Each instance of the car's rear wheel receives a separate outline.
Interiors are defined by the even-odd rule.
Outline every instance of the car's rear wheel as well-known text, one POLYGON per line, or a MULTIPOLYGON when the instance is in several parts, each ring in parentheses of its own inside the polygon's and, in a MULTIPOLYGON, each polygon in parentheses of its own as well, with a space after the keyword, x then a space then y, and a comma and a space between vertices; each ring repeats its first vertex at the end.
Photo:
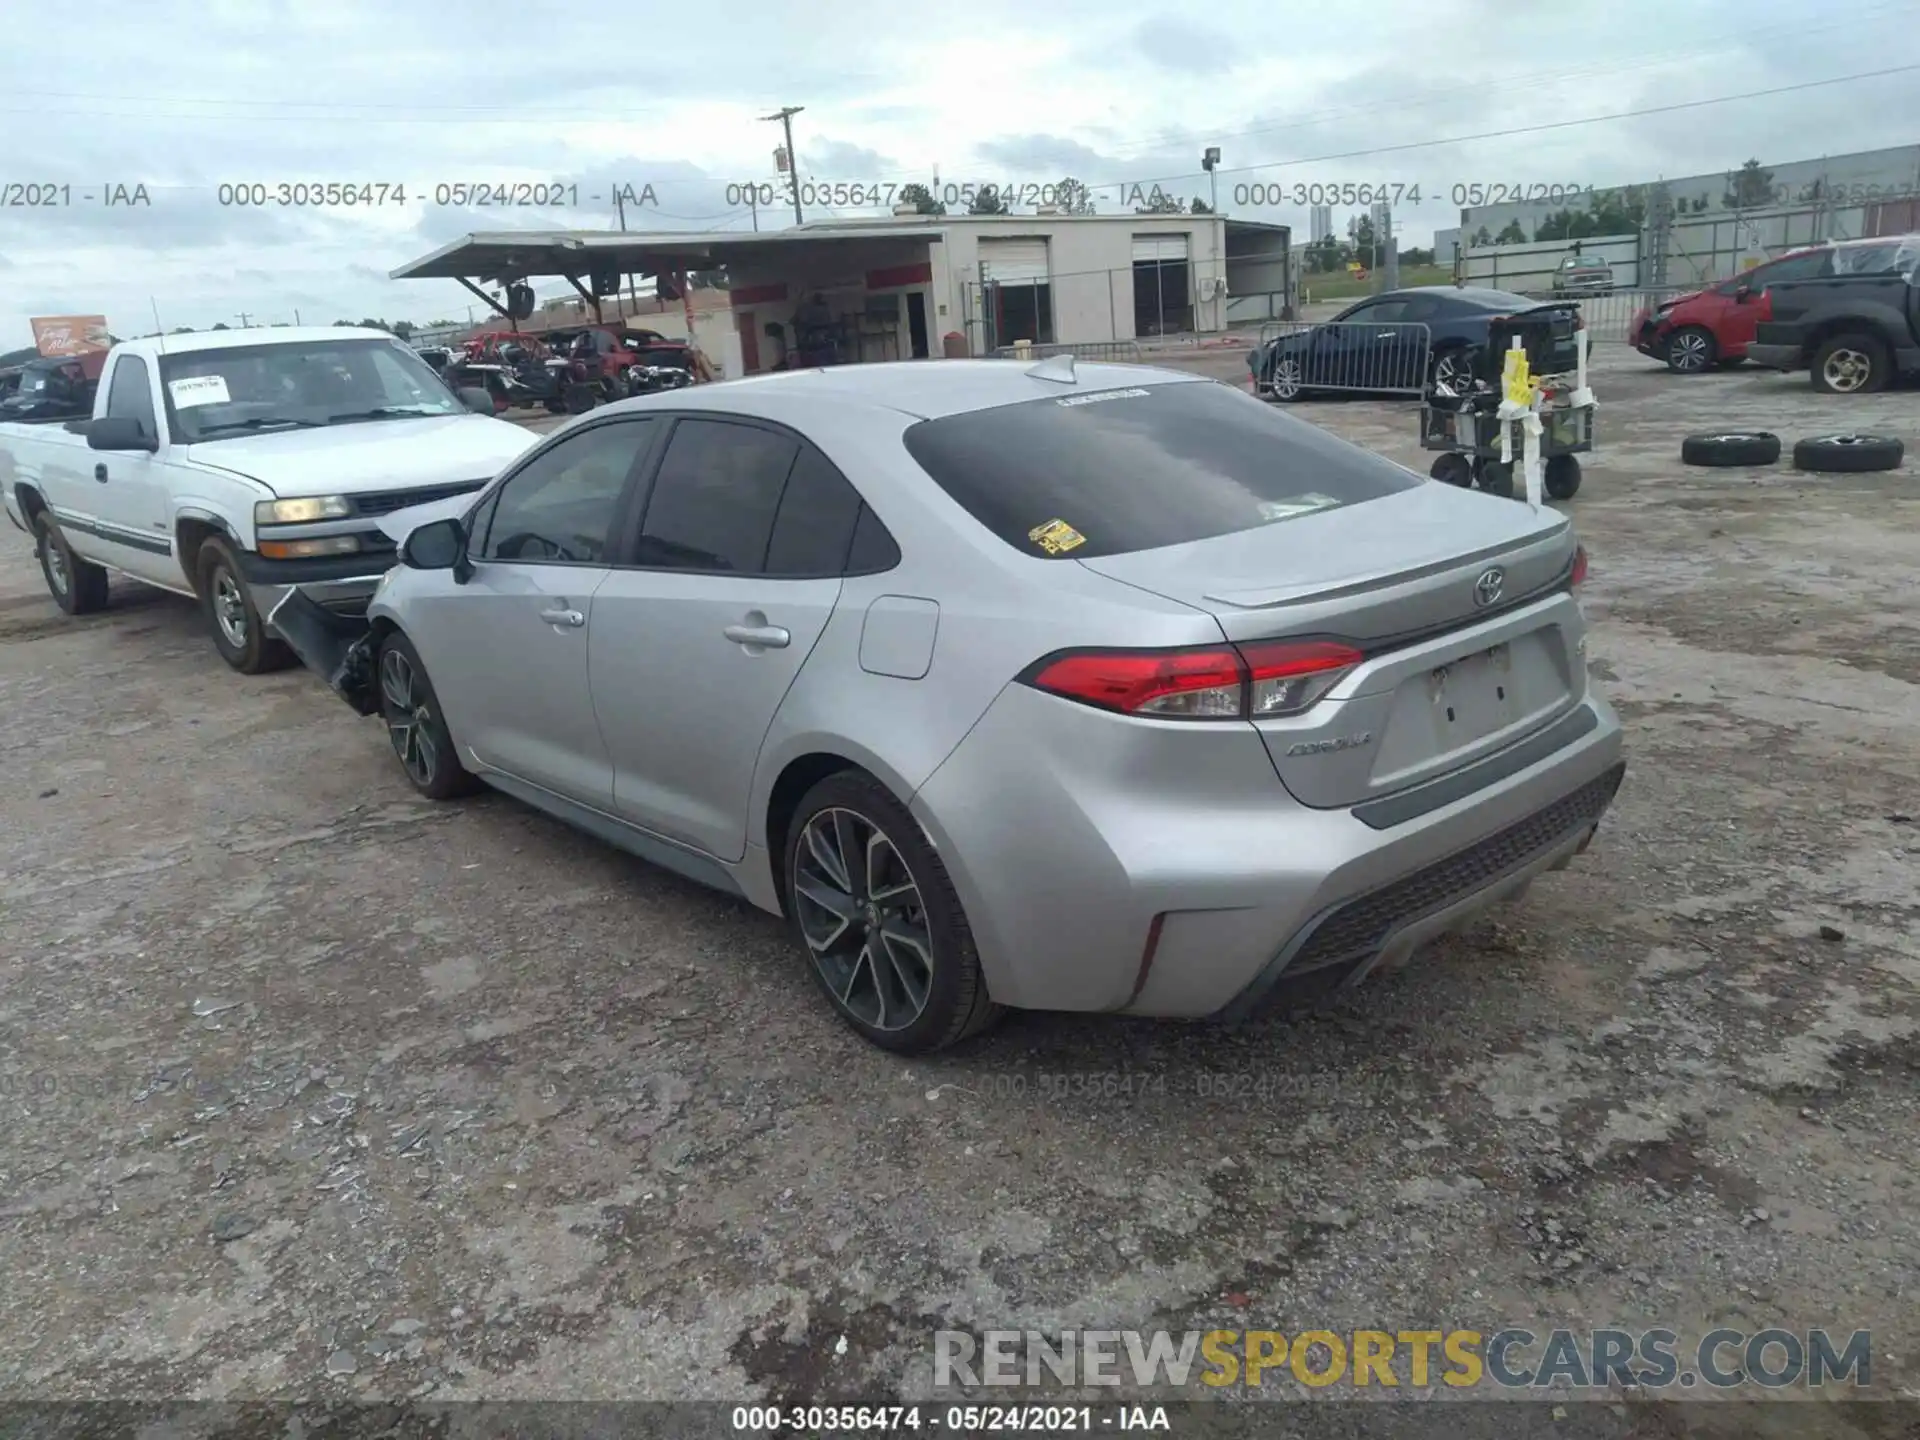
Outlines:
POLYGON ((284 641, 270 635, 230 543, 218 535, 208 538, 200 548, 196 570, 199 595, 215 648, 229 665, 243 674, 260 674, 290 667, 298 659, 284 641))
POLYGON ((1681 374, 1698 374, 1711 368, 1717 363, 1718 351, 1717 342, 1710 331, 1701 326, 1688 326, 1677 330, 1669 337, 1666 348, 1666 363, 1671 371, 1681 374))
POLYGON ((845 1022, 873 1044, 902 1054, 938 1051, 986 1028, 1000 1013, 989 997, 964 910, 943 864, 909 813, 882 785, 863 773, 845 770, 821 781, 804 797, 788 829, 784 859, 787 908, 818 984, 845 1022))
POLYGON ((1875 392, 1885 388, 1891 376, 1891 359, 1884 343, 1871 334, 1857 332, 1832 336, 1819 346, 1812 357, 1810 368, 1813 388, 1821 393, 1842 394, 1875 392))
POLYGON ((1283 403, 1291 403, 1300 399, 1305 393, 1303 368, 1297 357, 1281 356, 1276 359, 1273 366, 1270 390, 1273 398, 1283 403))
POLYGON ((50 513, 43 509, 35 514, 32 525, 37 554, 49 592, 64 613, 71 615, 92 613, 105 608, 108 603, 110 586, 108 571, 74 555, 50 513))
POLYGON ((1449 397, 1458 397, 1467 393, 1473 384, 1472 353, 1469 347, 1459 346, 1440 351, 1434 358, 1431 380, 1432 389, 1438 394, 1449 397))
POLYGON ((453 799, 478 789, 478 782, 462 764, 423 664, 410 641, 397 630, 381 643, 377 666, 381 711, 391 745, 411 786, 422 795, 435 800, 453 799))

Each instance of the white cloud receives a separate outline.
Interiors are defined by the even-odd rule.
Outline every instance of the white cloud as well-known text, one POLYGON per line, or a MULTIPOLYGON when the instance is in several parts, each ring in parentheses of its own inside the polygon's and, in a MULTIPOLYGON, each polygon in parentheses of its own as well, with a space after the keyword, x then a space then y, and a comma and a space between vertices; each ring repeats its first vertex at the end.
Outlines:
POLYGON ((601 12, 529 12, 519 0, 473 0, 457 9, 360 1, 210 0, 187 23, 166 7, 99 0, 77 44, 71 15, 54 6, 15 7, 0 64, 0 126, 30 138, 34 175, 6 173, 95 193, 111 182, 148 185, 150 207, 0 207, 0 351, 26 342, 29 314, 102 311, 125 333, 151 328, 150 296, 168 323, 374 315, 421 320, 464 315, 472 297, 451 282, 391 282, 388 271, 473 229, 614 226, 616 185, 651 197, 625 215, 629 229, 748 228, 729 184, 770 179, 781 127, 759 119, 785 103, 804 105, 794 135, 805 174, 833 181, 1049 182, 1069 173, 1104 189, 1100 208, 1115 208, 1120 183, 1158 183, 1182 197, 1209 193, 1198 153, 1214 143, 1225 152, 1218 193, 1231 210, 1305 227, 1305 209, 1232 206, 1236 187, 1256 181, 1421 184, 1424 202, 1397 215, 1403 237, 1416 243, 1456 218, 1447 194, 1454 181, 1619 183, 1906 143, 1920 128, 1920 87, 1911 75, 1520 136, 1324 160, 1314 158, 1660 105, 1920 61, 1920 37, 1898 0, 1849 0, 1820 10, 1769 0, 1515 8, 1492 0, 1381 0, 1364 10, 1279 10, 1265 0, 1218 0, 1203 12, 1154 0, 996 0, 912 11, 870 0, 806 9, 737 0, 723 27, 634 14, 611 32, 601 12), (222 206, 221 183, 406 183, 408 203, 374 210, 222 206), (571 186, 554 208, 436 205, 435 186, 506 180, 571 186))

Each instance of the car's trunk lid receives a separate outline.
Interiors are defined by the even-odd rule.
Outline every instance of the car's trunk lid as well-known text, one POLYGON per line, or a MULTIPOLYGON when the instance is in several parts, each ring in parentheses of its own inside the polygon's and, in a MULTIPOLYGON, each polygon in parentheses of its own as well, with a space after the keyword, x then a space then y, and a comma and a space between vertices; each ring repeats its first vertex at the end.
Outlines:
POLYGON ((1299 801, 1319 807, 1348 806, 1437 777, 1522 739, 1569 710, 1586 691, 1581 617, 1564 590, 1576 545, 1566 518, 1553 511, 1434 484, 1199 542, 1078 562, 1103 576, 1205 610, 1234 642, 1290 637, 1345 640, 1368 657, 1319 704, 1300 717, 1256 719, 1279 776, 1299 801))

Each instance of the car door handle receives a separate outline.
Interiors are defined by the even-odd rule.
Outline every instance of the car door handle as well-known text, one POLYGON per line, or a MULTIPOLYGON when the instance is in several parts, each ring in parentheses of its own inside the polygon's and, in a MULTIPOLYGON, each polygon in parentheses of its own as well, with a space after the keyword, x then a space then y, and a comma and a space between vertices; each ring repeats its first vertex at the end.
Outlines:
POLYGON ((785 648, 790 644, 791 636, 787 628, 771 625, 731 625, 724 628, 723 634, 728 640, 738 644, 768 648, 785 648))
POLYGON ((540 612, 540 617, 543 621, 552 625, 579 628, 586 624, 586 616, 582 612, 572 609, 554 609, 540 612))
POLYGON ((103 483, 107 482, 109 477, 107 466, 104 462, 96 463, 93 474, 96 481, 103 483))

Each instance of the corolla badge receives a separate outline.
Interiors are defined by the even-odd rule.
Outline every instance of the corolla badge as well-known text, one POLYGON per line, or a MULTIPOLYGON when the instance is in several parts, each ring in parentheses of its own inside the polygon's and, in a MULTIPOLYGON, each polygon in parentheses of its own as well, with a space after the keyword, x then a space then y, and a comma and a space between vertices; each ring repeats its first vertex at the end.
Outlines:
POLYGON ((1347 736, 1323 740, 1296 743, 1286 751, 1288 757, 1324 754, 1361 747, 1371 742, 1373 738, 1372 733, 1363 731, 1347 736))
POLYGON ((1505 572, 1501 567, 1492 567, 1481 573, 1474 583, 1473 593, 1476 606, 1483 608, 1497 603, 1501 598, 1504 590, 1505 572))

